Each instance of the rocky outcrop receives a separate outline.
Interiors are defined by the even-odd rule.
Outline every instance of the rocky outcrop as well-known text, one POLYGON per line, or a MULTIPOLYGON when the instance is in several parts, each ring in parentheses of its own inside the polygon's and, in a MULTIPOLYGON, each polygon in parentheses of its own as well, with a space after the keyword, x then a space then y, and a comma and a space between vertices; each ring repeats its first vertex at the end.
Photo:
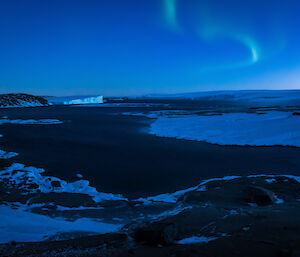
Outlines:
POLYGON ((159 246, 157 245, 165 246, 170 245, 174 242, 177 235, 178 231, 177 227, 175 223, 170 223, 156 222, 158 223, 153 223, 149 226, 144 227, 139 229, 135 232, 134 237, 135 241, 138 242, 144 243, 150 246, 159 246))
MULTIPOLYGON (((199 187, 184 193, 177 202, 170 205, 158 202, 144 206, 134 200, 114 206, 109 202, 102 206, 101 213, 91 212, 92 217, 105 217, 105 211, 110 216, 121 217, 122 210, 126 216, 132 216, 135 212, 139 213, 139 219, 133 219, 117 233, 92 236, 80 231, 60 233, 47 238, 47 242, 0 244, 0 256, 44 256, 55 257, 59 256, 68 257, 78 256, 91 257, 99 256, 104 257, 158 257, 171 256, 184 257, 188 256, 227 257, 241 256, 246 257, 258 256, 269 257, 298 257, 300 250, 300 206, 299 202, 300 190, 299 177, 291 176, 263 176, 238 177, 233 179, 220 179, 210 180, 199 187), (155 208, 162 208, 159 215, 150 215, 155 208)), ((53 204, 66 207, 97 206, 87 195, 72 195, 65 193, 38 193, 29 195, 20 195, 19 202, 35 206, 48 201, 49 205, 44 205, 40 208, 47 208, 46 213, 56 217, 60 212, 53 204)), ((16 202, 16 194, 0 182, 0 191, 3 203, 16 202)), ((69 210, 67 218, 84 213, 83 211, 69 210)), ((34 212, 43 214, 43 210, 36 207, 34 212)))
POLYGON ((27 94, 1 94, 0 97, 0 108, 4 108, 23 107, 31 107, 42 106, 46 106, 48 105, 48 101, 44 98, 40 96, 36 96, 27 94))
POLYGON ((273 204, 275 201, 275 194, 271 191, 261 187, 255 186, 249 186, 245 188, 243 192, 244 193, 243 197, 246 202, 249 203, 256 204, 259 206, 264 206, 273 204))

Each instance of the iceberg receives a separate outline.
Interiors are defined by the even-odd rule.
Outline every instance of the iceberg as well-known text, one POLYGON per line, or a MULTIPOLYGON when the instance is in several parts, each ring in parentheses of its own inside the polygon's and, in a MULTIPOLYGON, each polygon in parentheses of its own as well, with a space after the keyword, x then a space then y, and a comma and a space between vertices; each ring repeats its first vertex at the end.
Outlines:
POLYGON ((64 104, 67 105, 73 105, 90 104, 101 104, 105 101, 103 101, 103 96, 99 96, 95 97, 89 97, 85 98, 75 99, 68 101, 64 101, 64 104))

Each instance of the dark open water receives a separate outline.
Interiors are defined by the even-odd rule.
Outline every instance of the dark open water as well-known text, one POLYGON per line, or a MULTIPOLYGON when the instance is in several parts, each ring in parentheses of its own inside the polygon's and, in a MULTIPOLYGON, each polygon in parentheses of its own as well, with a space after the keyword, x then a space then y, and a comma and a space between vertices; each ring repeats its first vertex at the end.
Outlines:
MULTIPOLYGON (((1 140, 1 149, 19 152, 20 154, 14 161, 46 169, 46 174, 55 176, 72 181, 77 179, 75 175, 79 173, 83 174, 85 179, 90 180, 92 185, 97 187, 99 191, 121 193, 129 197, 145 196, 174 191, 196 185, 204 178, 238 174, 266 173, 293 174, 300 175, 300 148, 282 147, 223 147, 200 142, 161 138, 145 133, 150 121, 148 118, 121 115, 122 112, 147 110, 152 108, 104 108, 58 106, 54 107, 15 109, 1 110, 1 116, 7 115, 11 119, 19 118, 28 119, 54 118, 64 121, 62 125, 0 125, 0 134, 5 135, 1 140)), ((227 105, 229 109, 235 107, 227 105)), ((186 104, 185 108, 189 108, 186 104)))

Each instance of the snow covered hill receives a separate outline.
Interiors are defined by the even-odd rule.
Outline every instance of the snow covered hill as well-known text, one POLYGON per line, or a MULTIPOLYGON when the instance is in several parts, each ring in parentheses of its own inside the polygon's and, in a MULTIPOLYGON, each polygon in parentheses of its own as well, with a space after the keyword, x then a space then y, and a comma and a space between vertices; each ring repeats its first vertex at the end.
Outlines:
POLYGON ((0 97, 0 108, 5 108, 24 107, 31 107, 42 106, 46 106, 48 105, 48 101, 44 98, 43 97, 25 94, 1 94, 0 97))

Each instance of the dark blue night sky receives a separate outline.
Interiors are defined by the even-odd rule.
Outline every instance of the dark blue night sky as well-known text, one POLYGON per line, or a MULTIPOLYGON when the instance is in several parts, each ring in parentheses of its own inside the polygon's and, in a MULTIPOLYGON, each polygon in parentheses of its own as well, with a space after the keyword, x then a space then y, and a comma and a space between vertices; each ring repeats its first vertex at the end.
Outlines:
POLYGON ((169 93, 208 90, 239 89, 300 89, 300 0, 207 0, 203 1, 189 0, 62 0, 11 0, 0 2, 0 92, 22 92, 51 95, 101 94, 108 95, 132 95, 150 93, 169 93))

